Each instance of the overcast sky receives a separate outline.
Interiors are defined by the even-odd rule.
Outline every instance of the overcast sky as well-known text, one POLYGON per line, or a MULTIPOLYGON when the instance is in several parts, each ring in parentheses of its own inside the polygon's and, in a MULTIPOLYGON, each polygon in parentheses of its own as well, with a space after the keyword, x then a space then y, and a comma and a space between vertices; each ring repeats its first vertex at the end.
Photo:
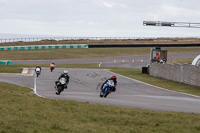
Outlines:
POLYGON ((181 22, 200 23, 200 0, 0 0, 0 33, 26 34, 43 35, 68 36, 79 37, 185 37, 200 36, 200 28, 155 27, 143 26, 143 21, 160 21, 181 22))

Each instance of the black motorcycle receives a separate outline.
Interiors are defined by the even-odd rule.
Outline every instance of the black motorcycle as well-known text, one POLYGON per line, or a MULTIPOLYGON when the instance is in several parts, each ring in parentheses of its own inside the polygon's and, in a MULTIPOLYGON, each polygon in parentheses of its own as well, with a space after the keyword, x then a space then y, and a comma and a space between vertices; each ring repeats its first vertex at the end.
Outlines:
POLYGON ((56 94, 59 95, 60 95, 61 92, 65 90, 63 89, 66 88, 67 82, 66 84, 66 80, 63 76, 63 78, 60 78, 59 81, 57 81, 55 89, 56 89, 56 94))

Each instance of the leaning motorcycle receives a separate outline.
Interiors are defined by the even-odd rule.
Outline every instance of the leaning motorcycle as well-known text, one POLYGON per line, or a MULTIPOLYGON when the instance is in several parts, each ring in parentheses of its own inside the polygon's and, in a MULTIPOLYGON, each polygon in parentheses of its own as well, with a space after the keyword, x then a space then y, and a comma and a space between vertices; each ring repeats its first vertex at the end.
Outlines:
POLYGON ((64 78, 60 78, 58 82, 56 84, 56 88, 55 86, 56 92, 57 93, 55 94, 60 95, 60 93, 64 90, 66 83, 66 79, 64 78))
POLYGON ((100 97, 102 97, 106 98, 108 94, 110 94, 112 90, 112 88, 113 90, 115 86, 113 81, 112 80, 108 80, 103 86, 100 92, 100 97))
POLYGON ((39 76, 41 72, 40 68, 36 68, 36 71, 35 69, 37 77, 39 76))
POLYGON ((50 71, 52 72, 53 71, 55 67, 54 66, 50 66, 50 71))

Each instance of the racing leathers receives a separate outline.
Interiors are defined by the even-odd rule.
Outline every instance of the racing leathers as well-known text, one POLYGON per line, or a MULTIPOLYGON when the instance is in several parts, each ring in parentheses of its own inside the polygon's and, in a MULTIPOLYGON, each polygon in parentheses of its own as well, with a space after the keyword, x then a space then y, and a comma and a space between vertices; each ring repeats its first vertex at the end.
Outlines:
POLYGON ((61 74, 59 78, 58 77, 58 81, 55 81, 55 86, 57 84, 60 79, 64 77, 66 80, 66 84, 64 86, 65 89, 67 89, 67 86, 69 82, 70 77, 69 76, 65 74, 61 74))
POLYGON ((101 89, 102 90, 104 85, 109 81, 107 80, 112 80, 114 83, 115 87, 111 89, 113 90, 110 91, 115 92, 116 91, 117 81, 116 79, 112 79, 112 77, 108 79, 102 84, 101 89))
POLYGON ((41 70, 42 70, 40 66, 38 64, 35 69, 35 72, 39 71, 41 75, 41 70))

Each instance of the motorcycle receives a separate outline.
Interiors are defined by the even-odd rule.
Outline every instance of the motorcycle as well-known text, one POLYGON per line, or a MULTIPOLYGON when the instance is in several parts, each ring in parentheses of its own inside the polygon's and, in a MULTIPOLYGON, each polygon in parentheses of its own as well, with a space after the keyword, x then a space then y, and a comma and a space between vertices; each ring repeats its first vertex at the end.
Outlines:
POLYGON ((50 71, 52 72, 53 71, 55 67, 54 66, 50 66, 50 71))
POLYGON ((100 92, 100 97, 102 97, 106 98, 108 94, 110 94, 113 88, 114 90, 115 87, 114 82, 112 80, 108 80, 103 86, 100 92))
POLYGON ((37 77, 40 75, 41 71, 41 69, 40 68, 36 68, 36 71, 35 69, 37 77))
POLYGON ((60 94, 64 89, 66 85, 66 79, 63 77, 58 80, 60 81, 57 81, 55 89, 56 89, 56 94, 59 95, 60 95, 60 94))

